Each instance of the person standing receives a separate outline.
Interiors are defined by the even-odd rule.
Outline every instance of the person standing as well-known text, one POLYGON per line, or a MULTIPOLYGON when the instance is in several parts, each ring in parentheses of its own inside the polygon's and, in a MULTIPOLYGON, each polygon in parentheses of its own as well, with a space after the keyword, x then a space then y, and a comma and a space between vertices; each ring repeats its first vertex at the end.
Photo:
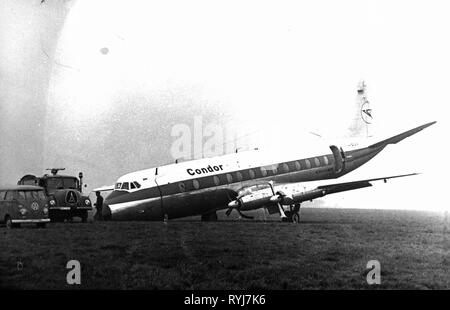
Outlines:
POLYGON ((96 208, 96 213, 94 217, 94 219, 101 221, 103 219, 102 214, 103 198, 100 193, 100 191, 97 191, 96 194, 97 199, 95 204, 94 205, 96 208))

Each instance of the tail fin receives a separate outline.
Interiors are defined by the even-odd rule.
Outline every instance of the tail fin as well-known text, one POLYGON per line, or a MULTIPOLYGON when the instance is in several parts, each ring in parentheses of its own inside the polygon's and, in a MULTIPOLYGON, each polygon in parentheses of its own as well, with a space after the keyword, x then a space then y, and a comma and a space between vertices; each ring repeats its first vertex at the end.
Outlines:
POLYGON ((365 138, 373 136, 370 129, 373 119, 372 109, 369 102, 367 98, 367 87, 365 81, 361 80, 358 84, 357 89, 357 93, 355 107, 355 114, 352 123, 348 129, 349 131, 348 138, 365 138))

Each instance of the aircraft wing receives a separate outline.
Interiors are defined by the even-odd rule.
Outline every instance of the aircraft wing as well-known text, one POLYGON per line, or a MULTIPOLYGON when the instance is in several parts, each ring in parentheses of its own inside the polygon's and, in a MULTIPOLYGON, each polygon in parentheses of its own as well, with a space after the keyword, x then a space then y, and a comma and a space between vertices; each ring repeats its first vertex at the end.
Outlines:
POLYGON ((336 193, 351 190, 373 186, 370 182, 382 180, 385 182, 389 179, 404 177, 409 176, 418 175, 418 173, 410 173, 412 174, 408 174, 393 176, 385 177, 370 179, 356 181, 350 182, 340 183, 325 185, 318 186, 317 189, 325 191, 324 195, 336 193))

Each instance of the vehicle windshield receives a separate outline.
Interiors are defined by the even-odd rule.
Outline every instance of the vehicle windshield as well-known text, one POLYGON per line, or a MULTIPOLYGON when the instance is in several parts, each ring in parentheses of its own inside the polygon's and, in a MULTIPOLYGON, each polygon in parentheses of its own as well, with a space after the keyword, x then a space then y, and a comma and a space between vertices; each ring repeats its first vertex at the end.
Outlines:
POLYGON ((42 200, 46 198, 46 197, 43 190, 29 190, 25 191, 20 191, 18 192, 19 196, 20 199, 29 200, 42 200))
POLYGON ((78 179, 69 177, 66 178, 62 177, 59 177, 55 178, 47 178, 46 183, 47 191, 50 193, 56 190, 63 189, 78 189, 78 179))

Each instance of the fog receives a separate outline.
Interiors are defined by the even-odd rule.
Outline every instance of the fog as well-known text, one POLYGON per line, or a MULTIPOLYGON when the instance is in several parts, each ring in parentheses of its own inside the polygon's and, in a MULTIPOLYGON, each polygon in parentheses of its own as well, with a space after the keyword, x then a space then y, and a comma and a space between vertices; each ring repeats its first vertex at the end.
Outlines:
MULTIPOLYGON (((174 126, 185 125, 193 131, 196 124, 204 129, 210 124, 223 131, 225 151, 265 146, 287 148, 294 144, 306 147, 314 141, 307 138, 309 130, 331 135, 344 132, 352 116, 357 84, 360 79, 366 80, 376 120, 374 132, 384 137, 437 119, 437 124, 397 145, 391 146, 364 167, 346 176, 346 180, 418 172, 422 175, 324 199, 332 206, 431 209, 447 209, 441 195, 445 192, 447 123, 450 45, 446 37, 450 26, 446 1, 338 1, 319 1, 300 3, 296 1, 163 1, 32 1, 1 0, 0 5, 0 184, 14 184, 25 173, 42 174, 46 168, 63 166, 71 175, 83 170, 88 193, 93 188, 112 183, 123 173, 174 162, 171 148, 176 138, 173 133, 174 126)), ((196 150, 193 137, 191 158, 203 156, 196 150)))

